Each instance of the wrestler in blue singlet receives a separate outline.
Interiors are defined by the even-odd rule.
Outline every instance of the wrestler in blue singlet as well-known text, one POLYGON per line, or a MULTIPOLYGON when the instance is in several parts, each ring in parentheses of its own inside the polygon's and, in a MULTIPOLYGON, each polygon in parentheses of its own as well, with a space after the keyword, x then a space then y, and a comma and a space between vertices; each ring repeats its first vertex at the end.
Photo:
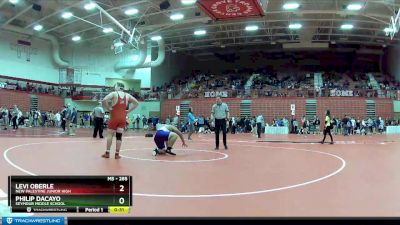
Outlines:
POLYGON ((165 148, 165 142, 167 142, 169 137, 170 131, 164 126, 160 126, 157 130, 156 134, 155 135, 154 140, 156 144, 157 148, 161 150, 165 148))

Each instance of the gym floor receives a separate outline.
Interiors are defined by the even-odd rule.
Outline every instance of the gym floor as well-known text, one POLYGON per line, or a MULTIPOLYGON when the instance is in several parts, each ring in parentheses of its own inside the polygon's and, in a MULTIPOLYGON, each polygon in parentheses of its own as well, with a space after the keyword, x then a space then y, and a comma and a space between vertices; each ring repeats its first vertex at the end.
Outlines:
POLYGON ((0 131, 0 139, 2 156, 0 160, 0 202, 6 202, 7 182, 7 175, 133 175, 133 205, 130 216, 182 216, 186 217, 199 216, 266 216, 270 217, 301 216, 325 216, 329 217, 346 216, 400 216, 400 175, 399 171, 400 159, 399 136, 393 135, 349 136, 334 136, 335 144, 318 145, 322 135, 264 135, 260 142, 250 134, 228 134, 228 150, 214 151, 214 134, 193 135, 193 141, 188 142, 189 147, 183 150, 179 139, 176 144, 175 149, 177 156, 164 155, 153 157, 151 152, 154 147, 153 138, 145 138, 143 132, 129 131, 124 135, 120 160, 100 158, 105 149, 106 139, 92 139, 92 129, 78 129, 76 137, 68 137, 61 135, 58 129, 44 128, 22 128, 17 131, 0 131))

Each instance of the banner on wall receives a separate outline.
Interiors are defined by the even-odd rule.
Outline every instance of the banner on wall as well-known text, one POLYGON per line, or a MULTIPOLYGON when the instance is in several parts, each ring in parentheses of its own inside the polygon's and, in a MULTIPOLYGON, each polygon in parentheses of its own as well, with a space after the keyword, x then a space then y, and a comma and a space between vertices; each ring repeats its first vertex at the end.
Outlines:
POLYGON ((228 96, 228 92, 226 91, 213 91, 209 92, 205 92, 204 94, 204 97, 208 98, 219 97, 227 98, 228 96))
POLYGON ((295 114, 295 104, 291 104, 290 109, 291 107, 291 115, 294 116, 295 114))
POLYGON ((330 96, 333 97, 350 97, 354 96, 354 94, 352 90, 342 90, 332 89, 334 90, 330 90, 330 96))

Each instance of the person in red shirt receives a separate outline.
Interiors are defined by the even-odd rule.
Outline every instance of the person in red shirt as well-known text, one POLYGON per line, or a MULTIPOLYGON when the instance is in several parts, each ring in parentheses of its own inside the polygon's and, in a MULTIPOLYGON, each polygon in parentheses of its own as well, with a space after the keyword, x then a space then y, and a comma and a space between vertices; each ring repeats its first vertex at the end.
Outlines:
POLYGON ((111 118, 108 124, 107 145, 106 152, 101 156, 104 158, 110 158, 110 150, 114 134, 115 134, 116 138, 116 146, 115 159, 120 159, 119 153, 122 142, 122 135, 124 131, 126 124, 126 117, 128 113, 132 111, 138 106, 139 102, 135 98, 128 94, 123 91, 124 85, 118 82, 115 86, 115 91, 110 93, 103 100, 103 105, 105 109, 108 109, 111 115, 111 118), (111 108, 109 104, 110 100, 112 103, 111 108), (129 107, 127 111, 127 106, 129 107))

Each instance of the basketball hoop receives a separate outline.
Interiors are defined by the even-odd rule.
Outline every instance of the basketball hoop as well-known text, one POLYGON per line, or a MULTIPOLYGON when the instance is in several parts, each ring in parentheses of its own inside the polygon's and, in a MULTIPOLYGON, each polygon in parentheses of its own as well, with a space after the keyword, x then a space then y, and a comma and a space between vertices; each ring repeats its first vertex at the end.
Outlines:
POLYGON ((141 33, 137 30, 139 29, 133 28, 130 36, 128 42, 129 43, 131 48, 135 49, 139 49, 139 46, 141 38, 141 33))

